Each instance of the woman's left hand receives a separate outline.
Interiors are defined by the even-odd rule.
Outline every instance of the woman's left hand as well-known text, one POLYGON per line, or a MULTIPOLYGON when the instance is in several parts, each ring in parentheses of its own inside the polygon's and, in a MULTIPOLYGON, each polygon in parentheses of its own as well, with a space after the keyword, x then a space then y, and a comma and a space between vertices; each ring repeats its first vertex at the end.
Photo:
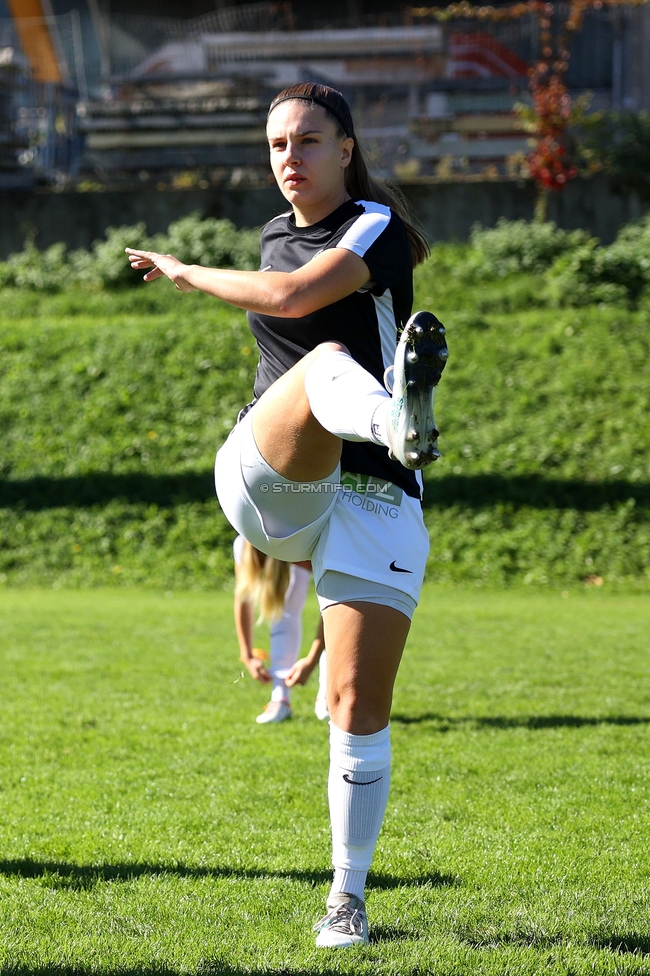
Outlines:
POLYGON ((178 290, 185 292, 193 291, 194 287, 185 280, 184 273, 188 270, 188 266, 184 264, 172 255, 126 248, 132 270, 140 270, 151 268, 144 276, 144 281, 151 281, 162 276, 168 277, 176 286, 178 290))
POLYGON ((291 687, 298 684, 302 685, 306 684, 311 674, 315 667, 317 662, 311 662, 308 658, 304 658, 295 663, 285 680, 286 687, 291 687))

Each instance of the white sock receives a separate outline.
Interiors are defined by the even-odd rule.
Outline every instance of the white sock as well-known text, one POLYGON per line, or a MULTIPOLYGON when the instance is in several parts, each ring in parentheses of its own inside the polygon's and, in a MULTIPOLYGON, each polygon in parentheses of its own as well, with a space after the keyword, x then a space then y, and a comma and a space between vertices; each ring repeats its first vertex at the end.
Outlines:
POLYGON ((322 354, 310 365, 305 374, 305 388, 313 415, 325 429, 345 440, 358 442, 367 441, 388 446, 386 434, 388 413, 391 403, 390 396, 381 384, 347 353, 340 351, 330 351, 322 354))
POLYGON ((302 567, 290 565, 290 581, 285 596, 283 616, 271 624, 270 631, 270 661, 268 670, 273 680, 271 701, 285 701, 290 704, 291 692, 285 683, 285 679, 298 658, 302 637, 302 613, 306 599, 311 576, 310 572, 302 567))
POLYGON ((284 680, 273 675, 273 680, 271 698, 271 702, 285 701, 288 705, 290 702, 290 690, 286 685, 284 680))
POLYGON ((330 724, 330 767, 328 789, 332 835, 332 860, 335 871, 330 895, 343 891, 363 899, 366 876, 370 867, 385 811, 389 792, 391 752, 389 727, 371 735, 360 736, 347 733, 330 724))

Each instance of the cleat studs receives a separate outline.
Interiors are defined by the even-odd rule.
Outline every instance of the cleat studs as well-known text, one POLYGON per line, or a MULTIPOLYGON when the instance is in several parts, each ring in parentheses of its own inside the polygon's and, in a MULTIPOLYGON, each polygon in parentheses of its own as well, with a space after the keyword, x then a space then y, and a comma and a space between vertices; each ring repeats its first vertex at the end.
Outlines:
POLYGON ((415 380, 409 380, 406 385, 407 385, 407 388, 411 389, 416 388, 417 384, 415 380))
POLYGON ((446 330, 444 326, 442 325, 440 325, 437 331, 440 335, 444 335, 446 334, 446 330))
POLYGON ((418 431, 415 429, 411 429, 407 431, 405 437, 406 441, 414 441, 418 439, 418 431))
POLYGON ((420 325, 415 324, 413 327, 413 332, 416 336, 421 337, 424 333, 424 328, 420 325))
POLYGON ((440 349, 438 353, 438 357, 443 360, 447 360, 449 356, 449 352, 448 348, 444 347, 444 348, 440 349))
POLYGON ((420 460, 420 456, 419 452, 415 451, 411 451, 406 453, 406 459, 412 463, 416 463, 420 460))
POLYGON ((409 351, 406 356, 407 361, 412 364, 418 363, 419 359, 419 355, 414 351, 409 351))

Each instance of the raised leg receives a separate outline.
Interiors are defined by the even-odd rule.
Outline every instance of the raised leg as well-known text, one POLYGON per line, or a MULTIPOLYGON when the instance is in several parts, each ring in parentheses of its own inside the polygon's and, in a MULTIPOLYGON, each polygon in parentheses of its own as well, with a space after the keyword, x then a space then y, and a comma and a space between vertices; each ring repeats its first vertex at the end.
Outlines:
POLYGON ((253 434, 259 451, 270 466, 283 477, 296 482, 316 481, 325 478, 333 472, 340 459, 342 442, 341 438, 329 432, 317 421, 312 412, 305 388, 305 374, 308 368, 323 351, 338 351, 346 349, 340 343, 326 343, 316 348, 280 378, 260 397, 251 414, 253 434))

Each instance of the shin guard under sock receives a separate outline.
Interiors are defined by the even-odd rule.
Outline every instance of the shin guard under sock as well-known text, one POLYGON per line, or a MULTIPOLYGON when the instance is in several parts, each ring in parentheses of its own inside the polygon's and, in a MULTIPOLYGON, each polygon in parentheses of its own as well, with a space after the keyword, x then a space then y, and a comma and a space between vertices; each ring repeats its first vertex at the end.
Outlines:
POLYGON ((363 899, 366 876, 370 867, 385 811, 389 792, 391 752, 389 726, 375 734, 362 736, 347 733, 330 724, 330 768, 328 789, 332 835, 332 860, 335 871, 331 894, 343 891, 363 899))
POLYGON ((387 446, 387 419, 392 399, 382 385, 347 353, 340 351, 329 351, 323 353, 310 365, 305 374, 305 388, 313 415, 325 429, 345 440, 359 442, 366 441, 387 446))

